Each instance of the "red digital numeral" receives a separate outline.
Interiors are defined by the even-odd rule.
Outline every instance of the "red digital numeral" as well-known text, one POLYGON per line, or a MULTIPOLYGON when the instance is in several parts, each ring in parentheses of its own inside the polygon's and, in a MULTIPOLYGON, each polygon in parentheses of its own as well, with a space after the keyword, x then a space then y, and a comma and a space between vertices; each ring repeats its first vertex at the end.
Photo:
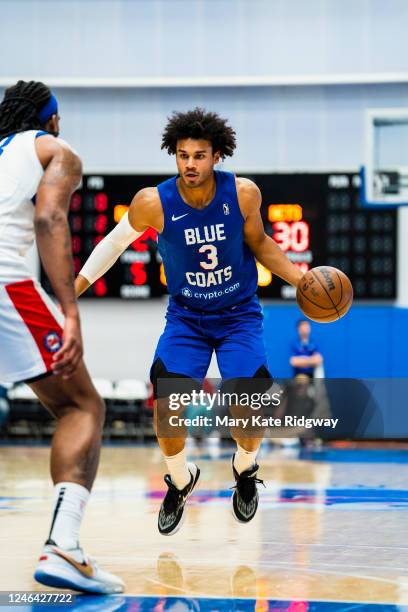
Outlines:
POLYGON ((144 285, 147 279, 147 275, 145 269, 144 264, 140 262, 135 262, 130 265, 130 270, 132 277, 132 283, 135 285, 144 285))
POLYGON ((94 200, 94 204, 96 211, 101 212, 103 212, 107 210, 108 206, 108 197, 106 193, 100 192, 95 195, 94 200))
POLYGON ((106 282, 104 278, 100 278, 95 282, 93 286, 94 294, 98 297, 102 297, 106 295, 107 293, 107 287, 106 282))
POLYGON ((73 235, 72 238, 72 251, 75 255, 76 254, 80 253, 82 246, 82 242, 80 237, 78 236, 73 235))
POLYGON ((273 237, 283 251, 285 252, 290 249, 291 244, 290 235, 290 224, 287 222, 274 222, 273 225, 274 233, 273 237))
POLYGON ((81 210, 82 202, 82 197, 79 193, 74 193, 71 198, 70 206, 70 210, 73 212, 77 212, 81 210))
POLYGON ((73 258, 73 262, 75 274, 76 275, 78 274, 82 267, 80 258, 78 256, 74 256, 73 258))
POLYGON ((73 215, 71 218, 71 228, 72 232, 80 232, 82 228, 82 217, 79 215, 73 215))
POLYGON ((93 238, 93 245, 96 246, 104 239, 104 236, 102 235, 98 235, 93 238))
POLYGON ((281 249, 285 252, 289 250, 296 252, 302 252, 308 249, 310 244, 309 233, 309 226, 307 222, 303 221, 291 222, 273 222, 274 235, 273 236, 274 240, 278 243, 281 249))
POLYGON ((108 222, 108 220, 107 215, 100 214, 99 216, 98 214, 95 220, 94 229, 99 233, 105 233, 107 228, 108 222))
POLYGON ((302 252, 308 249, 310 244, 309 235, 309 225, 304 221, 298 221, 291 224, 291 249, 296 252, 302 252))

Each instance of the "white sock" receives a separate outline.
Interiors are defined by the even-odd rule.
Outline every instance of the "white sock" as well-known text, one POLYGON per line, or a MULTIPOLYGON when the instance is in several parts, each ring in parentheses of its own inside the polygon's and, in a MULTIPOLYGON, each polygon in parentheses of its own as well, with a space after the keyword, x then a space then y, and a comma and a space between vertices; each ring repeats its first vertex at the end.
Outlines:
POLYGON ((237 450, 234 457, 234 466, 236 470, 239 474, 251 468, 256 464, 256 458, 259 448, 254 451, 247 451, 241 447, 237 443, 237 450))
POLYGON ((180 490, 184 488, 191 480, 191 473, 189 472, 186 455, 186 450, 184 447, 183 450, 176 454, 172 456, 164 456, 165 461, 173 483, 180 490))
POLYGON ((49 537, 54 542, 61 548, 68 549, 77 548, 79 540, 79 531, 85 507, 90 494, 86 488, 78 484, 70 482, 60 482, 55 485, 54 490, 54 512, 49 537))

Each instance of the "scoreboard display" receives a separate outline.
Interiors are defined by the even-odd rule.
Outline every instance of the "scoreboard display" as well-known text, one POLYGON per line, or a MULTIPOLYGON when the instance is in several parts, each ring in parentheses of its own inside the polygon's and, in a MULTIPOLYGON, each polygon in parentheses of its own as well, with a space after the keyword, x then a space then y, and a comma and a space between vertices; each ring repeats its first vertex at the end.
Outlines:
MULTIPOLYGON (((397 215, 395 210, 374 210, 360 207, 360 176, 355 174, 285 174, 252 176, 262 191, 263 201, 262 214, 266 232, 274 238, 290 259, 304 271, 319 265, 329 265, 340 269, 351 279, 355 298, 375 300, 396 298, 397 215)), ((278 279, 273 279, 272 283, 259 291, 261 297, 295 297, 295 290, 278 279)))
MULTIPOLYGON (((372 210, 359 207, 359 174, 309 174, 266 174, 246 175, 260 187, 263 198, 261 213, 266 231, 295 264, 305 272, 313 266, 328 265, 339 268, 350 277, 356 298, 375 300, 396 298, 396 250, 397 220, 395 210, 372 210)), ((154 186, 169 177, 156 175, 84 176, 82 188, 73 195, 70 207, 69 221, 72 234, 72 247, 76 274, 100 240, 113 229, 127 209, 134 194, 143 187, 154 186)), ((106 298, 143 299, 158 297, 167 293, 165 274, 157 246, 157 238, 155 230, 149 230, 123 253, 116 264, 86 292, 85 296, 100 299, 106 298)), ((293 299, 296 291, 258 263, 258 295, 263 298, 293 299)))

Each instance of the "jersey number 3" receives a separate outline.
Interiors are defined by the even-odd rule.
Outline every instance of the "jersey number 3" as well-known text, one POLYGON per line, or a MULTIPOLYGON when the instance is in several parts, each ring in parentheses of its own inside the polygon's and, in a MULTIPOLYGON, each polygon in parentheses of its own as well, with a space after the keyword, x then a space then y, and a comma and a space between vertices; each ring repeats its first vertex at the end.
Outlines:
POLYGON ((198 252, 207 254, 207 261, 200 261, 200 265, 203 269, 207 270, 211 270, 217 267, 218 263, 217 251, 217 247, 213 245, 207 244, 203 244, 200 248, 198 252))

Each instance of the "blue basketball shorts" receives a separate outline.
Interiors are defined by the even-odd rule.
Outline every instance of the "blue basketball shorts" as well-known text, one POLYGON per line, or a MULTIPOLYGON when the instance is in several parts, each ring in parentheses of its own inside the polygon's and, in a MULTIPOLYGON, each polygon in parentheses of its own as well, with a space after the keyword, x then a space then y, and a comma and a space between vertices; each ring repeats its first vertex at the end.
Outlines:
POLYGON ((253 377, 260 368, 267 368, 267 359, 263 336, 263 316, 257 295, 244 302, 215 313, 205 313, 191 310, 170 298, 166 316, 166 325, 157 346, 151 371, 151 381, 153 378, 152 371, 156 362, 161 361, 167 371, 200 380, 205 378, 214 350, 222 379, 253 377))

